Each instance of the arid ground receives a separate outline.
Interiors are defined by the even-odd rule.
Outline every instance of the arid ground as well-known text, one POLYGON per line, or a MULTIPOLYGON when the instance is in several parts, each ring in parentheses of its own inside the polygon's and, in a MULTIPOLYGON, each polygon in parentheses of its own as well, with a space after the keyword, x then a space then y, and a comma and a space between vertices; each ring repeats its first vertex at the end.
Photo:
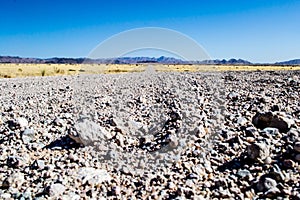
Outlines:
POLYGON ((98 66, 85 67, 74 65, 19 65, 1 64, 1 77, 19 77, 0 80, 0 199, 7 199, 173 199, 263 199, 267 198, 300 199, 300 106, 299 102, 300 90, 300 72, 297 67, 214 66, 212 71, 200 66, 155 65, 151 66, 121 65, 104 65, 100 72, 109 74, 84 74, 90 71, 99 70, 98 66), (118 72, 136 72, 144 69, 141 73, 115 73, 118 72), (68 74, 79 74, 75 76, 64 76, 68 74), (31 75, 38 77, 21 77, 31 75))

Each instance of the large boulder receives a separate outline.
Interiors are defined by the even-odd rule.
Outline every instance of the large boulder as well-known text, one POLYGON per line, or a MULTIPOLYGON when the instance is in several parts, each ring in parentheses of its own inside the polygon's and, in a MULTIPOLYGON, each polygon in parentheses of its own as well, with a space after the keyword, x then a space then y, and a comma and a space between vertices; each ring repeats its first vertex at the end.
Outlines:
POLYGON ((252 119, 252 123, 258 128, 263 129, 268 127, 277 128, 279 131, 284 133, 289 131, 292 125, 295 123, 293 119, 289 116, 282 113, 276 112, 272 112, 260 113, 258 112, 252 119))
POLYGON ((99 143, 109 140, 107 139, 111 139, 112 135, 103 127, 100 126, 94 122, 89 120, 90 119, 80 119, 74 126, 74 127, 76 130, 75 134, 73 133, 68 135, 73 139, 73 140, 80 144, 82 144, 85 146, 94 146, 96 143, 101 142, 99 143))

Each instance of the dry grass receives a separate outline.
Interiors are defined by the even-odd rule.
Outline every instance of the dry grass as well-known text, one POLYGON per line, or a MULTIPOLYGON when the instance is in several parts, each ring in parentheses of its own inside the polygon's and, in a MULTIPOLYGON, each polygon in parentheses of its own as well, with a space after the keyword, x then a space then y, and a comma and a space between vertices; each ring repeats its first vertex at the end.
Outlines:
POLYGON ((259 70, 264 71, 287 70, 300 70, 300 66, 249 66, 251 65, 247 66, 227 65, 154 65, 154 66, 157 71, 168 72, 172 71, 179 72, 183 72, 212 71, 255 71, 259 70))
POLYGON ((223 71, 256 71, 258 70, 267 71, 286 70, 300 70, 300 66, 217 66, 218 70, 223 71))
POLYGON ((69 65, 63 64, 65 65, 57 64, 0 64, 0 78, 12 78, 17 77, 38 76, 45 76, 66 75, 71 75, 76 74, 79 69, 80 65, 69 65), (72 69, 76 71, 69 70, 72 69))
POLYGON ((110 65, 102 64, 93 64, 95 65, 87 64, 82 65, 78 64, 14 64, 8 63, 10 64, 0 64, 0 78, 13 78, 17 77, 40 76, 47 76, 68 75, 85 74, 114 73, 137 72, 144 71, 147 66, 141 65, 126 65, 108 64, 110 65))
MULTIPOLYGON (((148 64, 86 64, 24 64, 0 64, 0 78, 12 78, 16 77, 39 76, 48 76, 65 75, 88 74, 100 74, 123 73, 140 72, 145 70, 148 64)), ((158 71, 167 72, 171 71, 180 72, 186 72, 209 71, 239 71, 276 70, 300 70, 300 66, 245 66, 223 65, 169 65, 153 64, 154 68, 158 71)))
POLYGON ((144 71, 146 69, 146 65, 140 64, 131 64, 133 65, 127 64, 92 64, 94 65, 88 64, 82 64, 81 67, 80 73, 89 74, 97 74, 102 73, 106 74, 119 73, 123 73, 140 72, 144 71))

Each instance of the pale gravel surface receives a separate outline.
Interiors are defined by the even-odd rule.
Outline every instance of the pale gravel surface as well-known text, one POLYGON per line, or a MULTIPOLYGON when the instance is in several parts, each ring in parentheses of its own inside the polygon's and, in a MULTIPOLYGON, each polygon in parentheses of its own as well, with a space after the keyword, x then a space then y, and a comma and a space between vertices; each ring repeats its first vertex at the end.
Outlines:
POLYGON ((18 79, 0 79, 0 199, 99 199, 103 198, 116 199, 211 199, 280 198, 300 199, 300 185, 300 141, 299 137, 300 129, 300 72, 251 72, 199 73, 157 73, 150 67, 143 73, 104 75, 88 75, 57 77, 42 77, 18 79))

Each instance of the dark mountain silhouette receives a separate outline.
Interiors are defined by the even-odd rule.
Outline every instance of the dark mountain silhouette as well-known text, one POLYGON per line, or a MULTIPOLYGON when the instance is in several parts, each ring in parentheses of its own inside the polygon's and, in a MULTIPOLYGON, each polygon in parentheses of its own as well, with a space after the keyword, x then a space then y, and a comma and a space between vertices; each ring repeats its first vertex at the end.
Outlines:
POLYGON ((300 65, 300 59, 296 59, 287 61, 279 62, 274 63, 277 65, 300 65))
POLYGON ((228 60, 222 59, 224 60, 208 60, 197 62, 200 64, 210 64, 225 65, 251 65, 252 63, 248 61, 240 59, 232 59, 228 60))
MULTIPOLYGON (((61 64, 75 64, 88 63, 111 64, 109 63, 118 64, 128 64, 149 63, 172 64, 203 64, 226 65, 257 65, 260 63, 252 63, 248 61, 241 59, 234 59, 224 60, 226 59, 221 60, 217 59, 215 60, 193 61, 185 61, 177 58, 169 57, 162 56, 157 58, 153 57, 125 57, 115 58, 101 59, 79 58, 58 58, 58 57, 42 59, 40 58, 24 58, 16 56, 0 56, 0 63, 30 63, 61 64)), ((300 65, 300 58, 295 60, 288 61, 273 63, 263 63, 263 65, 269 65, 273 64, 278 65, 300 65)))

